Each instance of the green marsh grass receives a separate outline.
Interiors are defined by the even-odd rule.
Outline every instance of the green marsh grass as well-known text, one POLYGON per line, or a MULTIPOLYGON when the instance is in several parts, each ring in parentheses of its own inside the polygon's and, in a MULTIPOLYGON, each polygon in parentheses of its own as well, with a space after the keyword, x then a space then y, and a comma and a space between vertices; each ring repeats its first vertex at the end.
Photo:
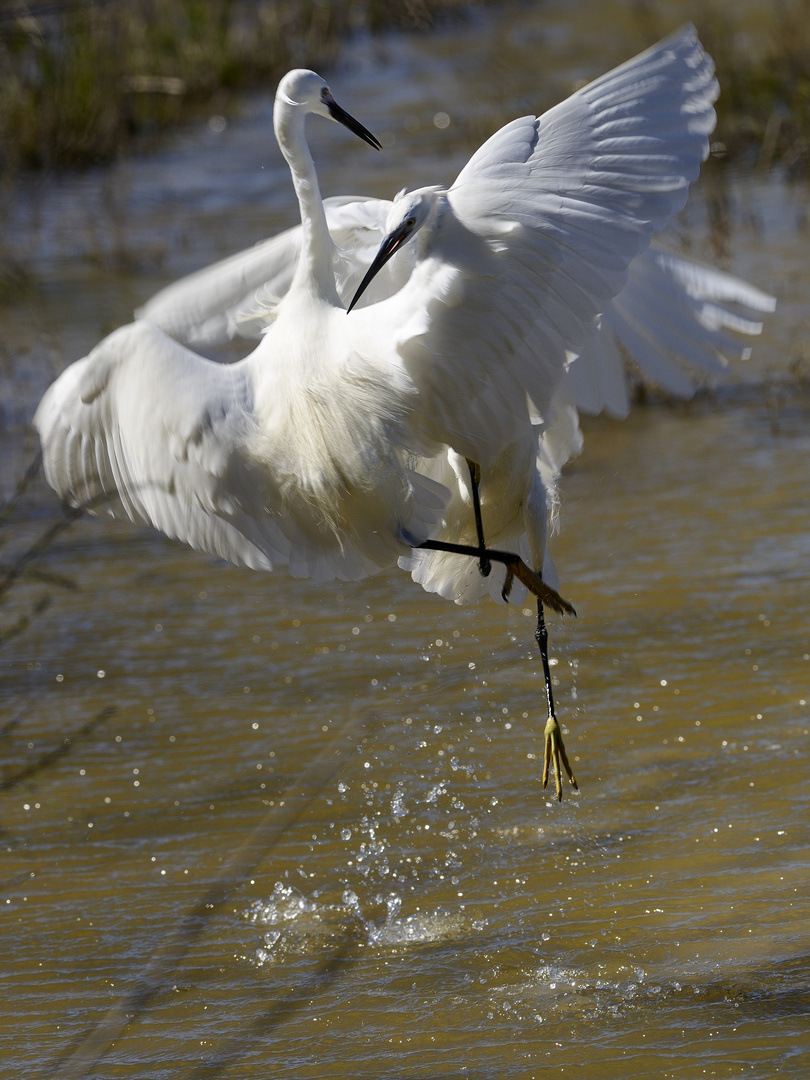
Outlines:
POLYGON ((75 167, 110 160, 119 154, 134 133, 155 130, 184 119, 192 110, 235 90, 263 85, 271 87, 289 66, 327 64, 350 33, 394 24, 414 28, 430 25, 435 18, 463 9, 457 0, 152 0, 45 0, 0 6, 0 172, 15 173, 20 169, 75 167))
MULTIPOLYGON (((76 167, 110 160, 123 151, 134 134, 157 131, 192 116, 196 108, 223 107, 230 91, 272 85, 291 65, 328 65, 352 33, 394 26, 424 30, 471 7, 460 0, 100 0, 13 0, 0 8, 0 174, 13 175, 24 169, 76 167)), ((716 139, 731 158, 767 168, 777 164, 804 171, 810 162, 810 0, 772 0, 731 5, 720 0, 666 4, 658 0, 636 0, 627 16, 638 40, 627 44, 631 50, 673 29, 677 22, 691 17, 717 64, 722 90, 716 139)))

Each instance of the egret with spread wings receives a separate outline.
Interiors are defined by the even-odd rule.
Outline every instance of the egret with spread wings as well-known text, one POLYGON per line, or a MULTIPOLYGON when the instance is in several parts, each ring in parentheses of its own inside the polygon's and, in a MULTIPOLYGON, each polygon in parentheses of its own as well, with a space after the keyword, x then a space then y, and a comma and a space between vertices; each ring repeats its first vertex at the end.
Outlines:
MULTIPOLYGON (((427 188, 397 201, 378 265, 413 236, 415 263, 402 288, 379 302, 347 312, 335 286, 333 249, 303 128, 306 113, 336 114, 328 87, 312 73, 291 73, 278 88, 274 121, 278 141, 291 169, 302 215, 301 251, 291 280, 258 347, 239 364, 219 365, 206 361, 145 320, 119 330, 65 372, 44 397, 36 416, 48 480, 70 502, 143 522, 238 564, 265 569, 286 564, 295 576, 357 579, 402 559, 414 561, 426 584, 432 559, 506 563, 542 601, 561 602, 541 581, 549 491, 537 462, 537 436, 550 426, 558 390, 572 354, 587 348, 598 318, 625 283, 628 267, 684 202, 707 151, 717 89, 712 64, 689 27, 575 93, 542 117, 524 116, 499 131, 476 153, 450 189, 427 188), (488 548, 490 489, 527 534, 533 570, 512 553, 488 548), (460 536, 444 539, 453 520, 453 493, 440 476, 448 466, 473 499, 479 478, 483 518, 468 543, 460 536), (467 479, 458 463, 472 462, 467 479)), ((551 708, 546 742, 559 780, 560 732, 551 708)))

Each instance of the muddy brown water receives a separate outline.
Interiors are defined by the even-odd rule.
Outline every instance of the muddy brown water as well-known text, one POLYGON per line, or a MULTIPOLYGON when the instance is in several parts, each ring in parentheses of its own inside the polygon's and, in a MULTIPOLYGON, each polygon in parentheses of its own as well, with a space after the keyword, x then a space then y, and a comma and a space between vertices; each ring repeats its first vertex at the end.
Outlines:
MULTIPOLYGON (((579 618, 551 624, 556 692, 581 790, 557 805, 538 784, 542 738, 541 681, 528 610, 491 604, 464 610, 425 594, 400 572, 355 584, 322 586, 230 568, 147 531, 90 518, 67 527, 2 598, 2 834, 1 1076, 491 1078, 806 1077, 810 1058, 810 903, 807 889, 810 732, 810 398, 804 378, 808 344, 807 187, 784 178, 710 170, 671 235, 674 247, 733 269, 779 297, 779 309, 728 387, 681 405, 653 400, 623 421, 585 420, 585 452, 566 469, 555 559, 579 618)), ((271 97, 256 98, 226 118, 181 132, 159 151, 100 172, 33 183, 6 207, 5 250, 29 268, 29 286, 1 309, 4 489, 7 498, 34 448, 26 424, 46 382, 165 282, 293 221, 292 190, 270 138, 271 97)), ((368 42, 330 76, 337 97, 385 140, 378 158, 330 129, 311 134, 324 192, 390 195, 402 185, 447 179, 494 125, 527 109, 539 84, 550 99, 636 50, 619 19, 599 41, 570 6, 488 15, 435 35, 368 42)), ((10 566, 59 516, 54 497, 40 482, 30 488, 0 532, 2 562, 10 566)))

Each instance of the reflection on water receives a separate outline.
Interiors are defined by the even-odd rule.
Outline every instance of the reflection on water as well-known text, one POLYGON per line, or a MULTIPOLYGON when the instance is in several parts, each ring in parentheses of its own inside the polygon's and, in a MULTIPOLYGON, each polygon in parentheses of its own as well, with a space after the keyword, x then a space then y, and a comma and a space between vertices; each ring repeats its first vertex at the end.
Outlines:
MULTIPOLYGON (((402 573, 330 588, 237 570, 142 531, 92 519, 69 526, 4 596, 2 771, 4 1019, 0 1023, 0 1055, 9 1075, 71 1075, 53 1064, 84 1047, 84 1072, 107 1077, 533 1077, 546 1070, 586 1077, 805 1076, 808 1045, 807 761, 810 726, 808 434, 805 187, 714 172, 695 193, 670 242, 695 256, 718 260, 778 296, 780 305, 736 387, 683 404, 651 403, 623 422, 587 421, 584 454, 567 469, 555 559, 580 617, 552 624, 556 691, 582 791, 558 806, 540 789, 541 685, 530 612, 491 604, 464 611, 423 593, 402 573), (337 738, 338 756, 323 766, 327 738, 337 738)), ((33 450, 25 425, 46 382, 166 281, 289 222, 293 195, 270 142, 269 102, 260 99, 223 131, 191 130, 156 157, 29 190, 8 214, 6 245, 28 255, 34 286, 2 311, 3 488, 8 494, 33 450)), ((354 68, 334 74, 342 101, 389 142, 386 153, 363 165, 362 190, 375 195, 448 175, 495 123, 535 106, 538 83, 553 95, 635 50, 613 22, 603 64, 573 8, 477 18, 461 32, 365 45, 354 68), (434 126, 438 102, 451 124, 434 126)), ((53 496, 37 485, 0 532, 0 558, 8 565, 54 521, 53 496)), ((337 132, 319 130, 315 150, 326 194, 356 190, 359 151, 337 132)))

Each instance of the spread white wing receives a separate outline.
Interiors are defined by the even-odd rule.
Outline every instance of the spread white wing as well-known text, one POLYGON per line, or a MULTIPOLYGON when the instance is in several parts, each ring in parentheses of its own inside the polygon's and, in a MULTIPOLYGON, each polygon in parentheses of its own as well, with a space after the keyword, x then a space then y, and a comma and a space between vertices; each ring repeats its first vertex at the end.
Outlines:
POLYGON ((632 377, 679 397, 690 397, 700 383, 724 373, 730 360, 747 360, 752 348, 737 335, 754 336, 762 332, 762 315, 775 310, 775 298, 734 276, 652 247, 631 262, 626 285, 601 316, 599 328, 568 367, 564 380, 567 397, 580 410, 594 415, 604 411, 617 418, 624 418, 629 410, 627 367, 632 377))
POLYGON ((539 118, 523 117, 502 128, 475 154, 446 195, 447 205, 425 245, 407 285, 393 298, 357 312, 359 327, 366 320, 367 341, 388 339, 422 396, 414 421, 425 434, 486 466, 511 442, 515 418, 524 415, 527 393, 541 416, 546 416, 569 355, 583 345, 597 316, 624 286, 628 266, 649 244, 651 238, 683 204, 708 150, 717 87, 712 64, 690 26, 587 86, 539 118))
MULTIPOLYGON (((398 555, 436 530, 448 493, 426 476, 415 474, 401 453, 392 421, 378 402, 366 371, 344 372, 296 399, 257 350, 233 366, 215 363, 197 355, 145 320, 118 329, 83 359, 69 366, 44 395, 33 420, 41 439, 46 479, 72 505, 151 526, 196 548, 258 570, 286 564, 293 575, 318 581, 359 579, 394 563, 398 555), (320 515, 312 506, 319 499, 320 515)), ((380 400, 389 401, 388 387, 380 387, 380 400)))
MULTIPOLYGON (((273 318, 275 306, 288 291, 300 251, 302 227, 298 225, 167 286, 136 311, 136 317, 150 321, 178 340, 190 344, 212 344, 238 336, 257 339, 273 318)), ((324 199, 327 223, 334 247, 333 260, 338 293, 347 305, 374 255, 384 234, 385 221, 392 204, 389 200, 350 196, 341 196, 324 199)), ((363 303, 372 303, 394 293, 404 284, 412 268, 416 251, 407 249, 391 260, 369 290, 363 303)))
POLYGON ((82 508, 152 526, 199 549, 215 553, 235 563, 265 569, 289 556, 289 542, 277 529, 260 536, 234 498, 234 479, 240 468, 239 452, 253 424, 253 393, 249 371, 245 365, 222 365, 201 359, 144 321, 120 329, 100 343, 88 356, 68 367, 42 398, 33 421, 42 441, 46 477, 52 486, 82 508))
MULTIPOLYGON (((628 363, 633 377, 678 396, 689 397, 701 382, 724 373, 730 361, 746 359, 752 349, 738 336, 754 337, 762 332, 762 315, 774 311, 776 299, 738 277, 657 248, 655 243, 630 262, 626 283, 600 316, 596 329, 565 369, 566 398, 583 411, 594 415, 604 411, 619 419, 628 414, 628 363)), ((158 293, 135 313, 184 343, 220 344, 234 337, 258 338, 272 319, 273 305, 286 294, 299 256, 301 228, 297 226, 176 282, 158 293)), ((325 200, 326 214, 335 249, 336 274, 341 298, 348 303, 383 239, 391 201, 361 197, 335 197, 325 200)), ((365 305, 394 294, 405 284, 413 269, 415 248, 408 244, 383 269, 359 303, 365 305)))
MULTIPOLYGON (((561 466, 580 444, 575 408, 627 413, 626 360, 647 378, 678 394, 692 392, 691 368, 711 373, 723 357, 746 352, 728 331, 751 335, 762 329, 756 314, 774 308, 771 298, 735 278, 664 253, 644 253, 650 237, 682 204, 706 152, 716 90, 712 68, 690 27, 582 90, 541 118, 525 117, 503 128, 477 152, 447 194, 447 211, 423 250, 406 244, 375 279, 351 321, 356 351, 382 375, 387 362, 406 372, 418 395, 411 419, 417 446, 425 434, 437 444, 437 457, 405 472, 407 514, 381 519, 375 534, 394 538, 378 552, 346 532, 328 541, 304 526, 276 488, 273 461, 265 457, 258 472, 251 440, 263 442, 255 410, 253 358, 231 366, 209 363, 170 339, 150 322, 189 342, 260 333, 274 322, 276 304, 288 291, 300 250, 300 226, 170 286, 141 309, 142 322, 118 331, 62 375, 44 397, 34 421, 42 436, 48 480, 89 510, 127 516, 239 564, 260 568, 287 563, 293 573, 318 579, 359 577, 389 563, 404 538, 433 535, 442 515, 469 517, 459 466, 450 467, 449 447, 494 468, 490 482, 498 491, 505 460, 514 455, 517 417, 528 487, 536 494, 530 514, 518 512, 527 495, 503 493, 505 511, 496 518, 525 556, 535 555, 542 538, 526 539, 538 528, 561 466), (546 422, 525 438, 526 394, 546 422)), ((382 200, 344 197, 325 201, 340 297, 349 300, 378 248, 392 204, 382 200)), ((465 589, 451 585, 452 567, 423 551, 410 567, 427 588, 472 599, 482 584, 471 561, 464 562, 465 589)), ((350 387, 334 386, 351 420, 350 387)))

